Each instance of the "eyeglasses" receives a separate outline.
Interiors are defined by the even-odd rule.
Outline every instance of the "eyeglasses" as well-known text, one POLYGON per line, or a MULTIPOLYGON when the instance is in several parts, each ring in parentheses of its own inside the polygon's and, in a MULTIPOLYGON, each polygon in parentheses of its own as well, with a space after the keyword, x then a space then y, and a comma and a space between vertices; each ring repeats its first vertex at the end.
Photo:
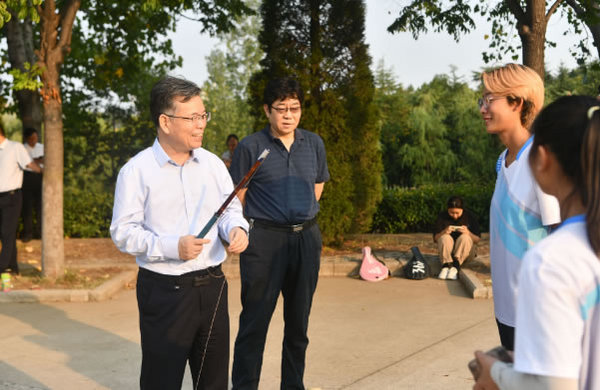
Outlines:
POLYGON ((500 99, 506 98, 506 96, 502 96, 494 97, 490 95, 486 95, 481 98, 478 99, 478 107, 481 109, 483 107, 486 109, 488 109, 492 101, 500 99))
POLYGON ((271 106, 271 108, 278 112, 280 114, 285 114, 289 109, 290 113, 295 114, 299 113, 301 110, 301 106, 287 107, 277 107, 271 106))
POLYGON ((162 113, 166 116, 172 118, 182 119, 188 121, 192 121, 193 125, 197 125, 211 120, 211 113, 209 112, 205 112, 204 114, 198 115, 193 115, 189 117, 179 116, 162 113))

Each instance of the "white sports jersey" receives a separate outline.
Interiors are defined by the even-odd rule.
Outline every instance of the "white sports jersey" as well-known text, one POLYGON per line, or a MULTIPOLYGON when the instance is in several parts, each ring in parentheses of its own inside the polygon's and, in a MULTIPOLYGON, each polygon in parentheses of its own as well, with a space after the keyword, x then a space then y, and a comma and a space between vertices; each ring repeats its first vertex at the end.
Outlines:
POLYGON ((525 143, 519 152, 516 159, 509 167, 505 166, 506 151, 501 154, 497 164, 498 174, 490 209, 490 258, 495 314, 496 318, 502 323, 514 327, 515 317, 517 278, 522 259, 526 251, 543 238, 547 236, 548 230, 546 226, 560 222, 560 212, 558 202, 555 197, 548 195, 541 191, 534 179, 528 163, 529 154, 533 137, 525 143))
POLYGON ((588 240, 583 216, 577 216, 566 220, 562 226, 528 252, 525 256, 519 278, 514 369, 524 373, 578 379, 580 389, 600 389, 600 259, 594 254, 588 240))

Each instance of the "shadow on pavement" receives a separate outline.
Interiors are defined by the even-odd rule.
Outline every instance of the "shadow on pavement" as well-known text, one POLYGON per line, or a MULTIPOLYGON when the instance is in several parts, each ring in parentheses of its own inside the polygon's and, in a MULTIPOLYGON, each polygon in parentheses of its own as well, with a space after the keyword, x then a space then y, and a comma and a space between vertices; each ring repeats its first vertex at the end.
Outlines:
POLYGON ((30 376, 18 369, 0 360, 0 390, 44 390, 49 389, 30 376), (28 385, 20 385, 20 383, 28 383, 28 385), (6 380, 6 378, 11 378, 11 381, 6 380))
MULTIPOLYGON (((19 357, 27 356, 27 369, 51 388, 128 388, 137 387, 141 352, 139 344, 110 331, 112 319, 94 315, 95 303, 84 303, 73 313, 69 307, 69 316, 65 311, 53 306, 41 304, 3 304, 0 314, 9 318, 2 320, 4 329, 9 326, 6 331, 10 337, 3 342, 3 364, 0 369, 2 379, 29 385, 40 384, 29 375, 9 365, 17 364, 19 357), (23 324, 27 324, 35 330, 28 328, 23 324), (11 321, 10 318, 20 321, 11 321)), ((115 313, 113 329, 123 329, 123 319, 121 314, 115 313)), ((128 314, 131 326, 137 333, 137 309, 128 314)))

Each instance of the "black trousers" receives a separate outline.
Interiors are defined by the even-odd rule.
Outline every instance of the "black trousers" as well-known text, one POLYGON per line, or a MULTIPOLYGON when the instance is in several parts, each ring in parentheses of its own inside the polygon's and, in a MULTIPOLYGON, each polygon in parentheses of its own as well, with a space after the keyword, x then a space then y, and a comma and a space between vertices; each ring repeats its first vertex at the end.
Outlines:
POLYGON ((501 345, 506 349, 510 351, 514 351, 515 333, 515 328, 511 326, 504 324, 500 322, 496 319, 496 321, 501 341, 501 345))
POLYGON ((275 231, 255 226, 250 231, 250 245, 240 256, 242 314, 239 321, 239 330, 235 344, 232 380, 234 389, 258 389, 267 330, 280 293, 283 297, 285 323, 281 369, 281 389, 304 389, 303 382, 306 349, 308 345, 307 329, 312 300, 317 284, 322 244, 319 226, 315 225, 300 232, 289 232, 275 231))
POLYGON ((227 283, 220 266, 212 269, 193 272, 179 276, 169 276, 155 273, 141 268, 138 274, 137 289, 142 351, 142 363, 140 381, 140 389, 175 390, 181 389, 186 363, 189 362, 195 389, 207 389, 220 390, 227 389, 228 383, 230 334, 229 325, 227 283), (203 359, 203 355, 216 306, 217 308, 206 354, 203 359))
POLYGON ((23 221, 23 231, 21 236, 23 239, 40 238, 41 232, 42 188, 42 174, 26 171, 24 171, 23 184, 22 190, 23 198, 22 212, 21 213, 23 221), (38 223, 34 225, 33 216, 35 211, 36 222, 38 223))
POLYGON ((9 267, 14 274, 19 272, 17 260, 16 235, 17 234, 18 222, 22 204, 22 194, 20 189, 17 190, 0 193, 0 232, 2 247, 0 251, 0 272, 4 272, 9 267))

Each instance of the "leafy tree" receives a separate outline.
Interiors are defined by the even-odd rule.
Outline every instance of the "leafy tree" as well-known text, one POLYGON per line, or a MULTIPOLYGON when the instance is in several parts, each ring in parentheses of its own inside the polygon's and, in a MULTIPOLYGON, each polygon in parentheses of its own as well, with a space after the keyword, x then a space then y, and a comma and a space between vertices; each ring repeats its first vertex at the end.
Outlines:
POLYGON ((378 67, 375 80, 385 80, 377 83, 376 100, 381 112, 381 140, 384 153, 383 159, 388 186, 412 187, 427 184, 452 183, 486 183, 495 178, 494 167, 495 159, 502 149, 496 138, 486 134, 475 102, 479 94, 458 78, 453 70, 450 76, 438 75, 415 91, 388 87, 395 85, 388 71, 378 67))
POLYGON ((132 96, 123 87, 127 84, 118 82, 124 75, 136 78, 136 70, 153 64, 152 58, 156 48, 162 48, 165 56, 172 54, 170 41, 159 37, 174 27, 173 16, 185 11, 197 13, 205 31, 214 32, 231 28, 230 15, 237 15, 248 11, 241 0, 209 0, 200 2, 188 0, 146 0, 142 2, 112 2, 88 1, 82 6, 81 0, 68 0, 61 2, 47 0, 42 3, 37 0, 33 5, 20 1, 11 3, 21 18, 30 15, 39 15, 39 44, 36 51, 37 63, 30 68, 40 70, 45 152, 45 169, 43 187, 43 245, 42 260, 44 275, 56 277, 62 273, 64 258, 63 233, 63 176, 64 172, 63 151, 63 113, 61 81, 61 68, 72 49, 71 45, 75 31, 75 42, 80 38, 95 49, 101 49, 81 60, 76 72, 86 87, 95 88, 96 92, 104 88, 107 97, 113 92, 119 96, 132 96), (81 24, 87 28, 77 28, 81 24))
POLYGON ((472 18, 477 14, 487 17, 488 22, 491 22, 491 41, 490 46, 492 52, 483 53, 484 62, 488 62, 501 59, 506 54, 512 54, 513 61, 517 59, 516 49, 509 43, 511 37, 506 28, 507 25, 515 24, 521 43, 523 63, 533 69, 543 77, 544 73, 544 57, 546 29, 549 21, 564 0, 553 0, 548 7, 545 0, 506 0, 491 2, 460 0, 449 3, 443 0, 431 0, 425 1, 413 0, 410 4, 402 8, 399 13, 399 17, 388 27, 388 31, 393 32, 411 31, 416 40, 421 33, 428 31, 428 22, 435 31, 448 31, 457 42, 462 34, 469 32, 475 28, 475 23, 472 18))
MULTIPOLYGON (((228 134, 236 134, 240 139, 251 132, 253 119, 248 101, 247 88, 251 75, 258 70, 258 64, 263 55, 258 43, 258 36, 260 29, 260 21, 257 15, 251 15, 238 18, 234 23, 236 28, 229 32, 217 35, 221 43, 221 47, 213 50, 207 58, 208 79, 202 87, 206 93, 205 104, 212 114, 212 118, 208 130, 204 134, 203 147, 219 155, 225 150, 225 141, 228 134)), ((246 1, 247 6, 254 10, 258 10, 259 4, 257 0, 246 1)))
POLYGON ((407 141, 409 130, 408 120, 411 109, 409 102, 409 97, 412 90, 404 90, 396 81, 394 75, 390 69, 386 69, 382 59, 375 70, 375 95, 374 100, 379 112, 379 119, 377 123, 380 130, 380 138, 382 153, 382 161, 384 168, 383 184, 387 186, 395 185, 406 186, 411 186, 411 171, 404 168, 400 163, 400 149, 407 141))
MULTIPOLYGON (((598 58, 600 58, 600 6, 596 0, 565 0, 570 7, 567 11, 567 15, 569 22, 573 28, 575 33, 582 33, 582 24, 588 28, 592 36, 593 44, 596 48, 598 54, 598 58)), ((579 53, 578 58, 578 62, 581 66, 590 54, 588 47, 588 38, 586 36, 576 44, 579 53)))
POLYGON ((600 85, 600 65, 597 61, 587 65, 581 65, 574 69, 570 70, 561 66, 555 75, 551 74, 546 75, 545 82, 545 99, 546 103, 550 103, 559 97, 567 95, 582 95, 595 96, 599 94, 598 89, 600 85))
POLYGON ((327 151, 331 180, 326 186, 322 199, 319 217, 326 242, 340 241, 344 233, 351 231, 364 231, 368 229, 377 203, 381 196, 381 156, 378 147, 379 137, 376 108, 373 103, 374 91, 373 78, 369 68, 370 60, 364 40, 364 5, 362 1, 322 0, 297 0, 293 1, 267 0, 261 6, 263 29, 259 38, 265 56, 261 63, 261 71, 254 76, 249 84, 256 130, 265 125, 261 95, 268 78, 294 74, 299 80, 306 94, 301 127, 317 132, 324 140, 327 151))

